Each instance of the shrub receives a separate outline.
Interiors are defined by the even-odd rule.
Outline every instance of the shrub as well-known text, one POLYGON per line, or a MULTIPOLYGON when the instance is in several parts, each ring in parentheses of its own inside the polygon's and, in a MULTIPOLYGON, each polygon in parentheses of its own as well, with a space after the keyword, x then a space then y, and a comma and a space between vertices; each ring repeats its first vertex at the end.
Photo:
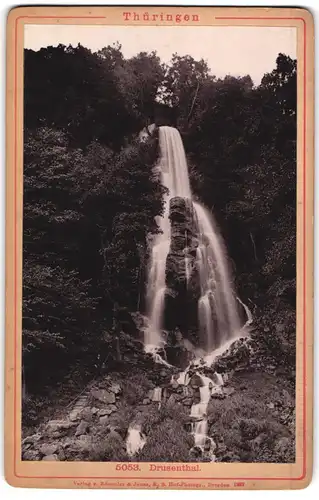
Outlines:
POLYGON ((101 441, 97 441, 95 440, 89 453, 88 460, 91 461, 114 461, 119 462, 124 461, 128 461, 128 457, 125 450, 125 443, 116 432, 111 432, 101 441))
POLYGON ((230 397, 223 400, 212 399, 208 406, 208 420, 210 424, 209 433, 217 443, 217 457, 219 461, 266 462, 283 462, 290 463, 294 461, 294 437, 287 426, 282 423, 285 412, 293 403, 293 398, 286 389, 282 389, 279 380, 270 376, 255 374, 244 376, 232 379, 233 386, 237 386, 237 392, 230 397), (230 449, 234 456, 229 456, 230 449), (271 402, 272 410, 268 409, 271 402))
POLYGON ((148 391, 154 387, 154 386, 146 376, 144 373, 134 375, 125 381, 123 385, 123 399, 130 405, 135 405, 142 401, 147 395, 148 391))
POLYGON ((183 427, 179 421, 175 421, 171 419, 166 419, 152 429, 148 436, 147 441, 144 447, 136 458, 140 461, 153 462, 163 461, 164 462, 189 462, 190 461, 189 451, 193 444, 193 439, 191 435, 185 431, 183 427))

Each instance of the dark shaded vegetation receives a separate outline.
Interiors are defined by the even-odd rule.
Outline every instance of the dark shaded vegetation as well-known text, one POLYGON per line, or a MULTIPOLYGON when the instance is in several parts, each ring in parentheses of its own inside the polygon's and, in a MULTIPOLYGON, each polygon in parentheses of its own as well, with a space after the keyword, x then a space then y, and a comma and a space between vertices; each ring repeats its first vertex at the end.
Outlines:
MULTIPOLYGON (((112 383, 118 384, 121 390, 112 407, 112 413, 108 416, 99 417, 99 411, 107 410, 110 406, 96 399, 94 393, 109 389, 111 381, 110 377, 102 377, 94 382, 94 390, 77 420, 71 427, 66 419, 67 430, 58 432, 46 425, 37 429, 44 440, 36 443, 33 458, 39 459, 43 444, 53 446, 60 460, 84 461, 147 462, 198 462, 209 461, 209 457, 194 454, 194 437, 191 431, 190 407, 181 394, 168 386, 163 389, 162 404, 150 400, 150 389, 155 387, 150 381, 147 373, 137 369, 132 375, 112 372, 112 383), (144 447, 133 457, 127 453, 126 442, 131 425, 139 426, 146 441, 144 447)), ((222 398, 212 397, 207 407, 208 435, 213 441, 215 461, 226 463, 232 462, 251 463, 295 463, 295 413, 294 384, 275 374, 247 371, 235 371, 225 386, 227 396, 222 398)), ((65 417, 65 408, 63 408, 60 417, 65 417)), ((196 394, 192 401, 196 401, 196 394)), ((24 453, 28 453, 27 447, 24 453)))
MULTIPOLYGON (((143 309, 147 255, 147 235, 156 233, 155 216, 161 214, 163 189, 151 171, 159 154, 156 134, 145 143, 138 142, 138 133, 147 124, 157 120, 155 98, 159 88, 163 103, 175 110, 172 114, 182 135, 189 160, 193 190, 203 203, 214 213, 227 245, 239 294, 254 312, 255 337, 266 353, 291 371, 295 365, 296 203, 296 62, 281 53, 274 64, 275 68, 256 88, 249 77, 216 79, 211 74, 205 62, 175 55, 169 66, 163 65, 155 53, 142 53, 126 61, 118 44, 93 53, 80 45, 76 48, 60 46, 25 52, 24 220, 23 239, 23 352, 25 402, 31 401, 27 395, 43 397, 73 369, 85 380, 100 373, 103 363, 116 368, 125 364, 123 354, 130 337, 139 338, 130 314, 143 309)), ((159 433, 171 432, 163 422, 158 428, 159 433)), ((158 450, 158 460, 164 455, 158 450)), ((147 445, 142 452, 147 456, 147 445)))
POLYGON ((250 463, 254 462, 293 463, 295 459, 295 407, 293 383, 288 383, 280 377, 262 373, 242 373, 233 377, 231 382, 234 392, 230 397, 223 400, 214 399, 210 401, 208 409, 208 418, 210 425, 210 434, 216 442, 217 446, 216 456, 218 461, 229 462, 245 462, 250 463))

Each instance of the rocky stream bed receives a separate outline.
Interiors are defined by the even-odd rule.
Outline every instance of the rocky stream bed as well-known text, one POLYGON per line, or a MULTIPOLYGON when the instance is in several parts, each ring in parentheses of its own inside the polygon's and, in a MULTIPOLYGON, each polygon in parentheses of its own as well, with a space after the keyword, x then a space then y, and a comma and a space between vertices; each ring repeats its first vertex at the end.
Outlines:
POLYGON ((154 363, 152 370, 135 370, 129 374, 113 372, 91 382, 69 407, 61 410, 60 417, 45 421, 32 433, 24 437, 22 443, 22 459, 32 461, 154 461, 194 462, 203 461, 230 462, 294 462, 294 437, 295 429, 294 396, 293 389, 277 375, 273 366, 256 366, 249 339, 241 339, 232 344, 227 351, 215 359, 211 366, 199 363, 188 369, 186 384, 181 384, 179 369, 154 363), (202 446, 196 446, 196 436, 194 432, 194 408, 200 404, 203 384, 202 379, 210 380, 218 390, 210 391, 205 408, 205 439, 201 440, 202 446))

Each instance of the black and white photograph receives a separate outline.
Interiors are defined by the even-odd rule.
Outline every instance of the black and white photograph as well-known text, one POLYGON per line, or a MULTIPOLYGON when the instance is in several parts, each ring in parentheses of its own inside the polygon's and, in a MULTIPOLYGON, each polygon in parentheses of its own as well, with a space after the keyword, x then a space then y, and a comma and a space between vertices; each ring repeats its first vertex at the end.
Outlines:
POLYGON ((168 471, 170 466, 160 463, 175 462, 175 471, 198 471, 201 463, 295 463, 296 310, 297 28, 286 26, 190 26, 181 24, 169 26, 26 24, 24 28, 23 177, 22 447, 22 461, 128 462, 128 470, 139 470, 138 462, 149 462, 151 471, 168 471))

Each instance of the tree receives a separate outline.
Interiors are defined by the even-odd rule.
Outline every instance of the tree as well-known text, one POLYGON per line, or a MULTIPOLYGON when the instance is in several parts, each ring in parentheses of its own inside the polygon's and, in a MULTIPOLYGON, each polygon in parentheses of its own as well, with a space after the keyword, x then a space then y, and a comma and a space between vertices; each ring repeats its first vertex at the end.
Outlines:
POLYGON ((136 142, 116 153, 95 141, 84 150, 72 147, 65 133, 45 127, 25 133, 24 176, 24 251, 23 274, 23 356, 27 391, 38 390, 37 382, 39 369, 42 373, 41 384, 52 384, 79 363, 93 371, 99 352, 107 350, 111 356, 117 357, 118 346, 112 342, 112 336, 106 336, 105 332, 117 334, 112 329, 116 305, 130 311, 136 311, 139 288, 139 272, 143 263, 141 259, 146 252, 146 236, 158 231, 155 217, 162 212, 162 188, 152 169, 157 157, 157 144, 155 139, 143 144, 136 142))
POLYGON ((280 53, 276 60, 276 68, 271 73, 265 74, 262 80, 260 88, 265 90, 269 93, 280 108, 283 114, 294 115, 296 114, 296 103, 297 61, 290 58, 290 57, 280 53))
POLYGON ((209 69, 206 62, 202 59, 196 62, 190 55, 180 56, 175 52, 172 57, 170 64, 166 68, 166 74, 161 89, 161 100, 165 103, 167 103, 174 107, 178 107, 179 113, 180 125, 185 125, 193 111, 198 93, 203 83, 208 80, 215 79, 209 75, 209 69))
POLYGON ((150 53, 142 52, 131 58, 116 66, 115 72, 122 95, 126 102, 127 109, 129 109, 131 114, 135 116, 140 128, 144 126, 152 116, 154 112, 154 105, 158 90, 163 81, 165 73, 165 67, 161 62, 155 51, 150 53))
POLYGON ((156 139, 152 138, 146 143, 134 143, 129 147, 125 148, 116 158, 112 168, 107 174, 116 180, 116 186, 106 181, 104 195, 105 199, 112 198, 112 214, 109 225, 105 227, 103 242, 104 269, 105 283, 104 287, 117 303, 132 310, 137 309, 137 300, 139 293, 141 264, 144 269, 146 263, 147 241, 147 236, 158 232, 158 227, 155 221, 155 217, 162 213, 163 205, 162 199, 164 190, 155 174, 152 173, 152 168, 157 158, 157 148, 156 139))
POLYGON ((26 133, 25 140, 24 167, 24 231, 23 248, 24 252, 23 269, 23 357, 27 390, 36 389, 41 372, 41 383, 54 383, 65 370, 68 365, 77 361, 92 350, 93 339, 96 348, 99 342, 98 332, 88 333, 92 328, 101 329, 102 324, 97 327, 96 307, 98 300, 92 294, 91 281, 81 279, 79 271, 77 234, 81 232, 83 216, 79 210, 76 194, 73 189, 74 171, 83 160, 83 153, 77 149, 70 149, 66 136, 61 132, 43 128, 33 133, 26 133))
POLYGON ((25 125, 27 129, 33 129, 44 126, 65 131, 75 145, 84 147, 94 140, 99 140, 103 143, 117 149, 123 144, 123 137, 132 130, 132 120, 127 110, 113 73, 113 66, 109 65, 99 56, 79 44, 76 48, 62 45, 44 48, 37 52, 25 49, 25 125))

